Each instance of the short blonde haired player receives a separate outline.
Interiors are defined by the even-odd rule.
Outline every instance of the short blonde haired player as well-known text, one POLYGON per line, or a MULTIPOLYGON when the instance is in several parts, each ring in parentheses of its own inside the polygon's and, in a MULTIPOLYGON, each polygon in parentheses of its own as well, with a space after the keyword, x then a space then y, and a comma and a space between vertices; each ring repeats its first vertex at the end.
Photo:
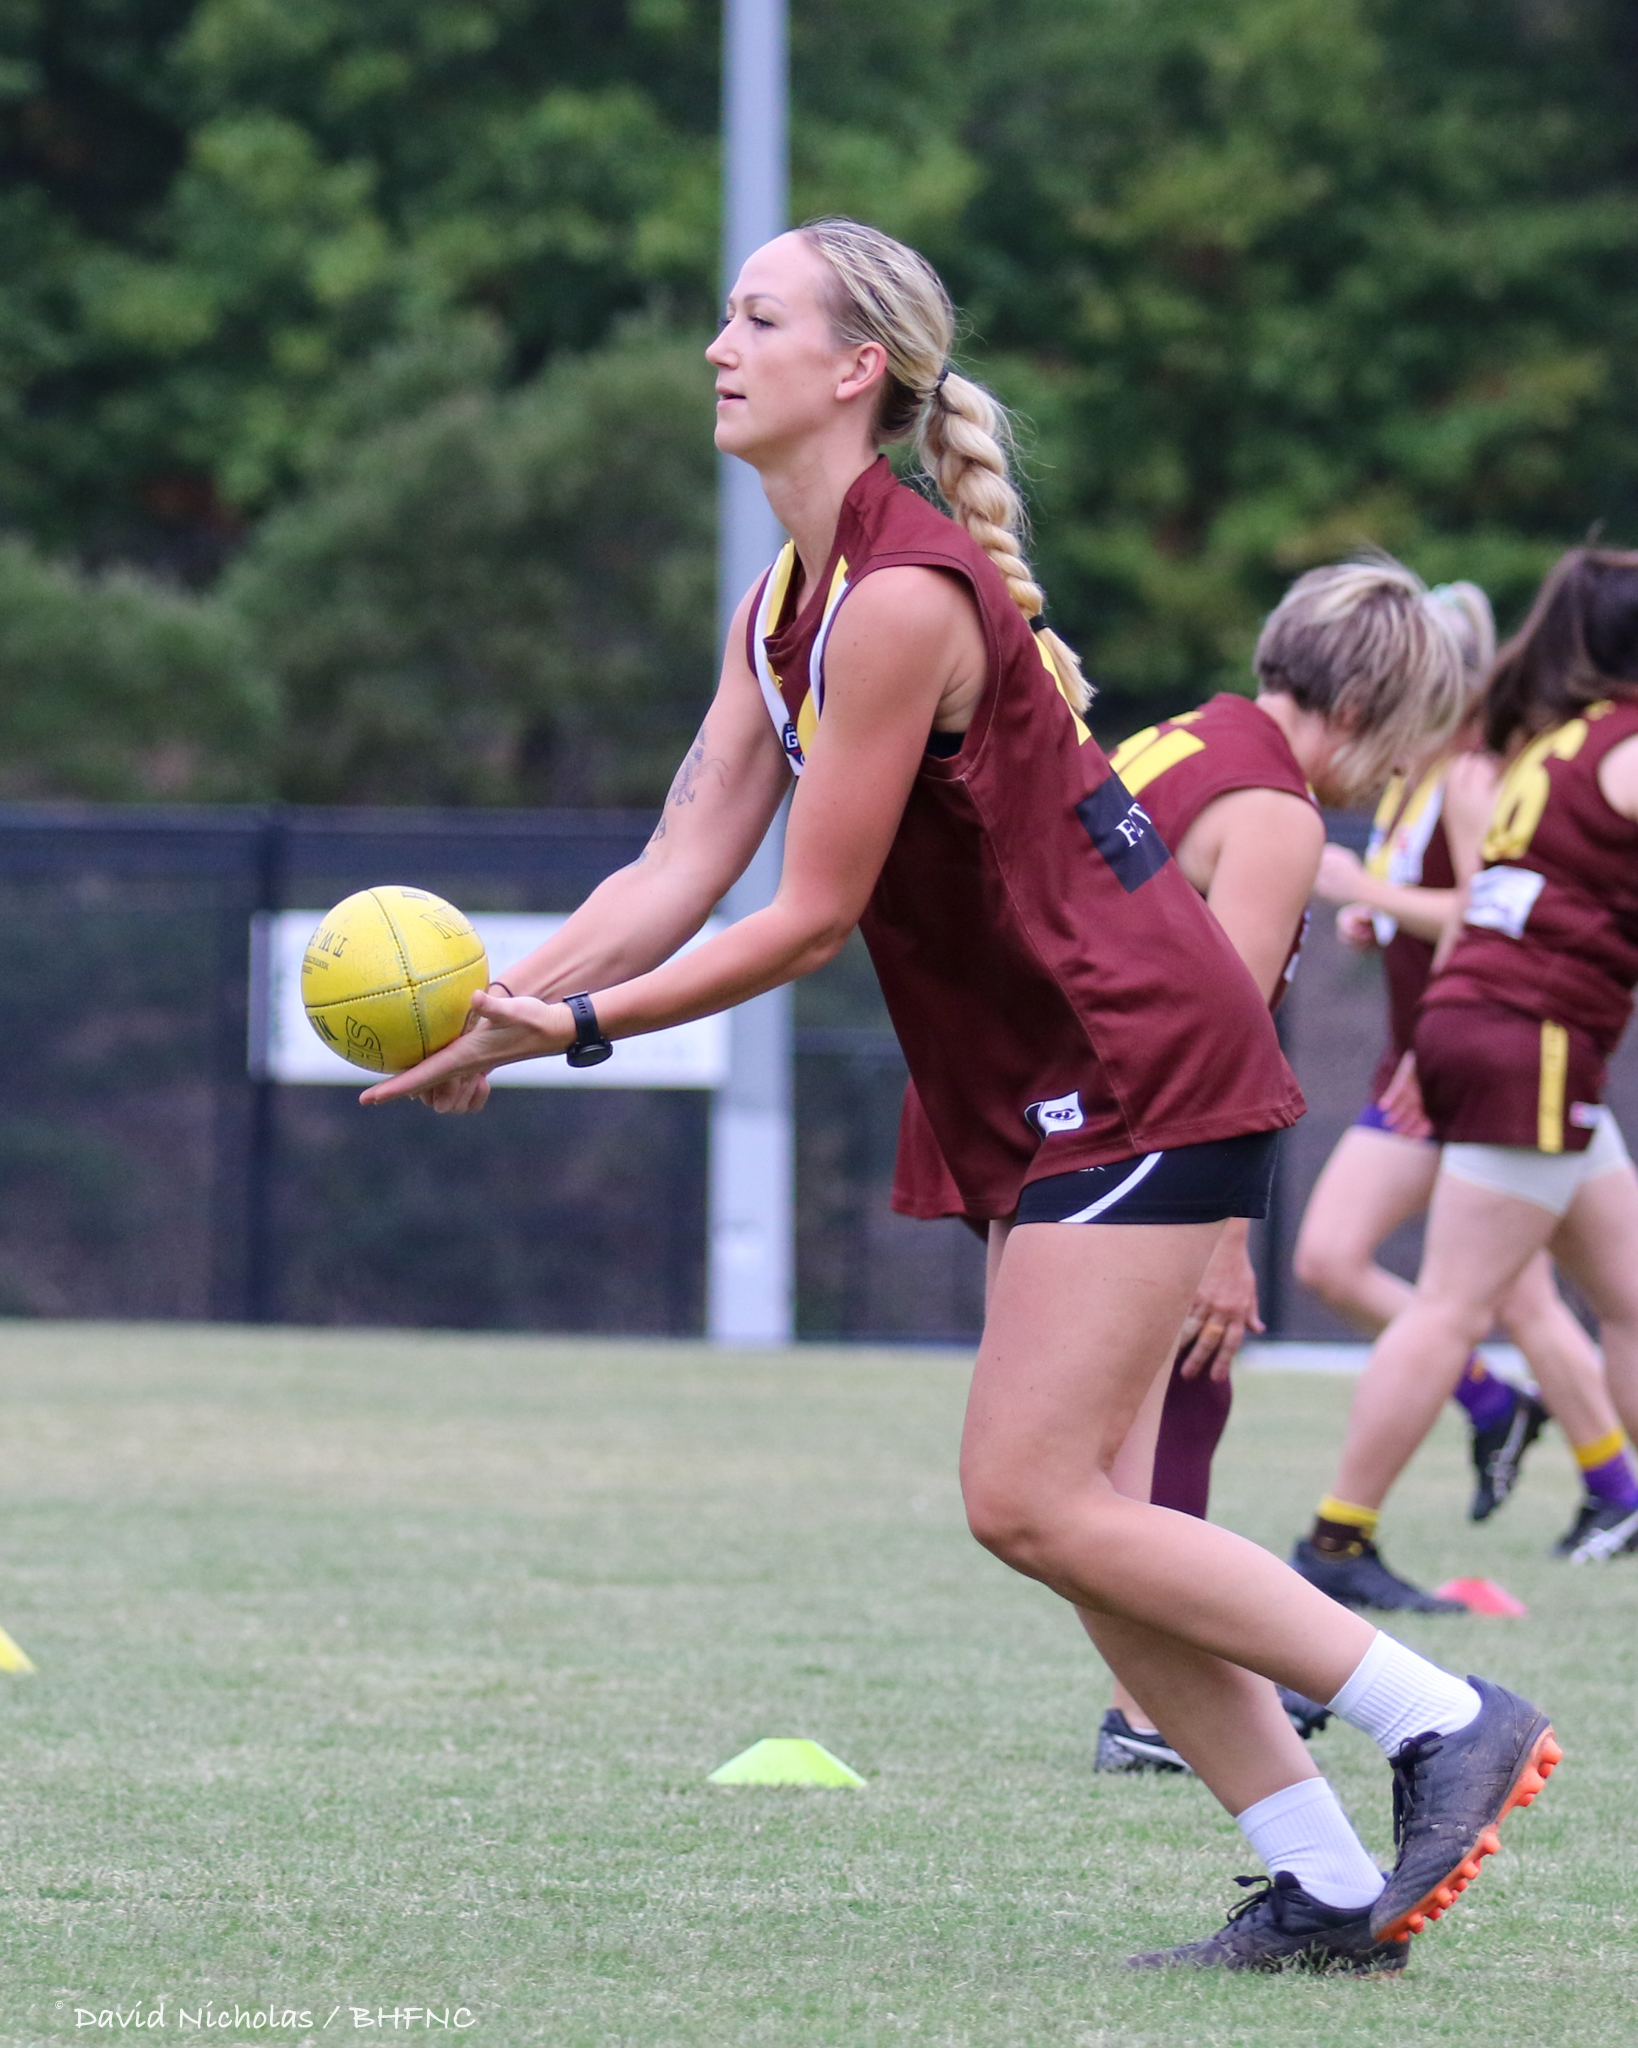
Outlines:
POLYGON ((1156 1398, 1185 1309, 1225 1218, 1265 1194, 1275 1131, 1298 1112, 1266 1009, 1240 961, 1077 719, 1074 664, 1029 629, 1041 597, 1024 564, 995 402, 948 366, 954 316, 936 275, 913 251, 858 223, 826 222, 776 238, 744 263, 715 342, 718 447, 753 465, 793 545, 739 608, 716 696, 643 860, 605 881, 558 933, 474 1002, 477 1028, 417 1068, 367 1090, 368 1103, 417 1094, 445 1111, 480 1107, 494 1066, 546 1054, 599 1057, 610 1042, 720 1010, 822 964, 861 922, 912 1072, 949 1164, 973 1204, 995 1217, 995 1275, 963 1434, 962 1479, 970 1526, 995 1554, 1093 1615, 1099 1648, 1145 1699, 1166 1702, 1166 1729, 1276 1873, 1261 1896, 1209 1941, 1147 1959, 1258 1968, 1297 1959, 1368 1973, 1402 1964, 1405 1936, 1465 1883, 1507 1808, 1531 1796, 1558 1755, 1545 1716, 1504 1689, 1455 1679, 1336 1605, 1245 1539, 1124 1495, 1112 1476, 1146 1401, 1156 1398), (1277 1704, 1274 1679, 1334 1704, 1398 1760, 1404 1795, 1399 1863, 1385 1886, 1277 1704), (781 884, 773 905, 677 958, 759 844, 796 770, 781 884), (896 483, 878 448, 915 431, 950 516, 896 483))
MULTIPOLYGON (((1147 809, 1186 875, 1221 923, 1271 1007, 1277 1005, 1294 975, 1325 835, 1320 803, 1354 805, 1374 797, 1399 761, 1443 740, 1467 710, 1467 686, 1448 612, 1407 566, 1381 555, 1312 569, 1297 580, 1264 624, 1254 656, 1255 699, 1224 691, 1190 712, 1136 734, 1114 752, 1111 764, 1147 809)), ((1248 1328, 1261 1329, 1244 1221, 1227 1225, 1192 1303, 1160 1420, 1150 1498, 1160 1505, 1204 1518, 1208 1514, 1211 1466, 1232 1406, 1231 1365, 1248 1328)), ((1099 1732, 1095 1766, 1101 1770, 1177 1769, 1180 1765, 1139 1703, 1118 1692, 1099 1732)), ((1329 1719, 1325 1709, 1288 1696, 1293 1723, 1305 1736, 1329 1719)))

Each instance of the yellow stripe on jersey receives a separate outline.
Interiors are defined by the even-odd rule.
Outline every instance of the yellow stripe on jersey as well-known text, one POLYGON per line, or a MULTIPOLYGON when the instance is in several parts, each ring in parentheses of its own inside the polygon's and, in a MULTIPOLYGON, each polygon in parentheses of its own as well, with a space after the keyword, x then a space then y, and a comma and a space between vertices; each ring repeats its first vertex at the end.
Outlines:
POLYGON ((1564 1151, 1563 1131, 1568 1061, 1568 1032, 1562 1025, 1546 1020, 1541 1023, 1537 1150, 1558 1155, 1564 1151))
POLYGON ((765 611, 771 627, 776 628, 782 614, 796 566, 796 553, 794 542, 787 540, 782 546, 770 573, 769 582, 765 597, 765 611))
POLYGON ((1189 732, 1173 728, 1162 734, 1158 725, 1137 733, 1122 744, 1111 758, 1111 766, 1129 793, 1135 797, 1161 775, 1184 760, 1205 749, 1205 742, 1189 732))
POLYGON ((1405 777, 1397 773, 1392 776, 1383 792, 1373 818, 1373 836, 1385 837, 1396 820, 1405 787, 1405 777))
POLYGON ((812 689, 803 698, 794 723, 798 742, 805 757, 812 746, 818 724, 818 714, 812 689))
MULTIPOLYGON (((1429 805, 1440 797, 1449 766, 1445 762, 1429 772, 1406 801, 1404 777, 1397 775, 1390 780, 1373 820, 1372 842, 1364 863, 1367 871, 1382 880, 1392 880, 1391 869, 1398 848, 1414 843, 1429 805)), ((1424 841, 1431 836, 1431 828, 1422 837, 1424 841)), ((1418 851, 1417 858, 1419 869, 1421 855, 1418 851)))
POLYGON ((1587 718, 1583 715, 1538 736, 1508 767, 1497 791, 1487 835, 1482 845, 1482 858, 1489 863, 1512 861, 1524 856, 1549 802, 1551 787, 1547 763, 1552 759, 1571 761, 1581 749, 1588 732, 1587 718))
POLYGON ((1064 681, 1038 635, 1032 635, 1035 640, 1036 651, 1055 687, 1069 709, 1076 729, 1077 744, 1084 745, 1091 737, 1090 729, 1077 711, 1064 681))

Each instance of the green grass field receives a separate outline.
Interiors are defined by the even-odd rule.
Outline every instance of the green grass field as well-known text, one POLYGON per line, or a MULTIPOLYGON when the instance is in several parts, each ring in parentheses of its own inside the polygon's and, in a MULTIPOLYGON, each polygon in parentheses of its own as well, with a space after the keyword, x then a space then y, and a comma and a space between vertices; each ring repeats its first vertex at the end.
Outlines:
MULTIPOLYGON (((166 2011, 138 2040, 427 2039, 425 2022, 359 2026, 355 2011, 468 2008, 486 2048, 950 2045, 954 2048, 1624 2042, 1637 2035, 1638 1561, 1574 1571, 1542 1555, 1574 1506, 1570 1461, 1556 1438, 1538 1448, 1521 1494, 1490 1529, 1465 1525, 1461 1436, 1451 1422, 1418 1461, 1386 1530, 1390 1559, 1425 1579, 1482 1571, 1530 1602, 1527 1621, 1427 1620, 1404 1632, 1436 1657, 1513 1682, 1550 1705, 1569 1759, 1456 1913, 1418 1942, 1404 1983, 1136 1978, 1119 1968, 1126 1951, 1207 1932, 1250 1860, 1231 1825, 1192 1782, 1095 1779, 1089 1767, 1104 1679, 1061 1604, 983 1556, 965 1535, 953 1472, 965 1370, 954 1356, 808 1349, 787 1357, 591 1342, 7 1324, 0 1335, 0 1425, 6 1497, 0 1620, 37 1660, 38 1676, 0 1680, 0 2043, 109 2040, 75 2013, 166 2011), (867 1776, 861 1792, 722 1791, 705 1774, 760 1735, 812 1735, 867 1776), (274 2031, 234 2022, 233 2006, 312 2018, 274 2031)), ((1269 1544, 1287 1544, 1327 1476, 1347 1382, 1275 1373, 1248 1377, 1220 1470, 1219 1515, 1269 1544)), ((1388 1846, 1387 1771, 1361 1736, 1333 1726, 1317 1747, 1375 1851, 1388 1846)))

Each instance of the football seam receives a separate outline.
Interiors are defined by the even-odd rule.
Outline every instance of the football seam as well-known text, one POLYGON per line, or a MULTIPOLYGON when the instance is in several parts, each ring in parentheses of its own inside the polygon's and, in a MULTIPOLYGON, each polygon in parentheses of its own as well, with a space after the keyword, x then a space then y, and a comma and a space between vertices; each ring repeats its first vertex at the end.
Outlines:
POLYGON ((372 889, 370 893, 377 903, 397 951, 410 995, 423 1060, 428 1056, 426 1024, 422 1006, 417 993, 417 984, 390 910, 378 889, 372 889))
MULTIPOLYGON (((390 988, 336 998, 320 1003, 304 1004, 304 1008, 310 1011, 344 1007, 354 1003, 374 1001, 398 993, 397 989, 390 988)), ((415 991, 468 972, 479 961, 473 961, 462 966, 415 978, 406 975, 405 989, 413 995, 415 991)))

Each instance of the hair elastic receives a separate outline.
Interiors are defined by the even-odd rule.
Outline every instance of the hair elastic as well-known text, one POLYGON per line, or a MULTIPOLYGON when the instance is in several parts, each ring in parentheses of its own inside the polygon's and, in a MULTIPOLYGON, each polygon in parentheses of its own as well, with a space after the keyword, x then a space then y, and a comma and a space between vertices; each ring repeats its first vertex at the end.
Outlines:
POLYGON ((1031 631, 1037 634, 1047 630, 1047 621, 1044 610, 1030 617, 1027 622, 1031 631))
POLYGON ((951 366, 946 364, 935 381, 933 388, 934 393, 941 389, 946 380, 951 373, 951 366))

